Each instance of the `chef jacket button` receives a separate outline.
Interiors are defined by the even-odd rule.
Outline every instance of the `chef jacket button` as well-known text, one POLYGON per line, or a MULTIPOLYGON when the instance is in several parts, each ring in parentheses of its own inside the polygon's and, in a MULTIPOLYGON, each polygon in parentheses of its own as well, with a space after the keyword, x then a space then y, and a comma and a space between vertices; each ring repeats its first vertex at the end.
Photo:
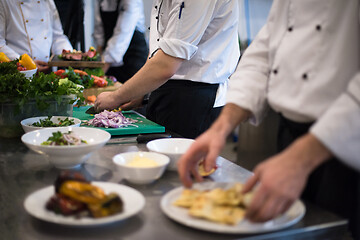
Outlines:
POLYGON ((321 31, 322 28, 321 25, 317 25, 316 28, 317 31, 321 31))
POLYGON ((290 33, 293 29, 293 27, 289 27, 288 30, 290 33))
POLYGON ((275 68, 273 71, 274 74, 277 74, 278 72, 277 68, 276 70, 275 68))
POLYGON ((158 19, 160 17, 156 16, 155 18, 158 19))
POLYGON ((308 76, 305 72, 302 76, 303 80, 307 80, 308 78, 308 76))
POLYGON ((158 41, 160 41, 159 37, 157 40, 158 41))
POLYGON ((45 58, 48 58, 48 56, 45 56, 45 58))
POLYGON ((26 20, 26 24, 27 23, 30 21, 26 20))
POLYGON ((37 3, 40 3, 40 1, 37 1, 37 3))
POLYGON ((45 19, 41 19, 42 23, 44 20, 45 19))
POLYGON ((32 40, 33 40, 33 38, 29 39, 32 40))
POLYGON ((37 57, 33 57, 34 61, 36 58, 37 57))
POLYGON ((155 6, 155 8, 156 10, 158 6, 155 6))
POLYGON ((47 37, 44 37, 44 39, 47 39, 47 37))
POLYGON ((148 27, 148 30, 150 30, 150 27, 148 27))
POLYGON ((22 1, 21 4, 24 4, 22 1))

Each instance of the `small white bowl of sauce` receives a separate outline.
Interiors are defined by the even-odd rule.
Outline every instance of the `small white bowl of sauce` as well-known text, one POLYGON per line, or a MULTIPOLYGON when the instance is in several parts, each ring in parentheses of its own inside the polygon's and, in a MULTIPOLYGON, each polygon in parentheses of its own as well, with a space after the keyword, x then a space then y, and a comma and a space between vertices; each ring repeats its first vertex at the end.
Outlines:
POLYGON ((170 161, 169 157, 163 154, 152 152, 143 152, 129 152, 118 154, 113 157, 113 161, 122 177, 128 181, 135 184, 148 184, 160 178, 163 174, 166 168, 170 161))

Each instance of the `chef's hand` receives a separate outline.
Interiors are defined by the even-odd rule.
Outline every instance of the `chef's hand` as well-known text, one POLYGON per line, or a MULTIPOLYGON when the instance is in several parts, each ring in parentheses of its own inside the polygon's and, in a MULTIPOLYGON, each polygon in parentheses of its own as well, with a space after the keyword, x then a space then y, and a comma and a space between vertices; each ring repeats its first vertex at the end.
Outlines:
POLYGON ((331 153, 316 139, 310 134, 299 139, 282 152, 261 163, 255 168, 253 176, 246 182, 244 189, 244 193, 248 192, 257 184, 252 201, 246 212, 246 218, 255 222, 263 222, 274 218, 280 214, 284 213, 294 202, 300 195, 303 190, 309 175, 316 167, 331 156, 331 153))
POLYGON ((204 163, 205 171, 208 172, 216 166, 216 160, 225 144, 226 140, 226 137, 221 137, 215 128, 210 128, 196 139, 187 152, 179 159, 178 164, 178 170, 180 179, 185 187, 192 187, 192 176, 199 182, 203 180, 202 176, 198 172, 198 165, 199 161, 204 159, 204 163))
POLYGON ((120 107, 121 109, 126 111, 129 110, 140 108, 142 105, 143 107, 143 97, 140 98, 132 100, 131 101, 121 105, 120 107))
POLYGON ((94 104, 94 108, 96 112, 100 112, 106 109, 108 110, 112 110, 118 108, 119 106, 119 104, 116 98, 116 96, 115 92, 103 92, 98 95, 94 104))
POLYGON ((47 62, 42 61, 38 60, 36 60, 34 61, 38 69, 38 72, 42 72, 46 73, 50 72, 50 67, 49 67, 47 62))

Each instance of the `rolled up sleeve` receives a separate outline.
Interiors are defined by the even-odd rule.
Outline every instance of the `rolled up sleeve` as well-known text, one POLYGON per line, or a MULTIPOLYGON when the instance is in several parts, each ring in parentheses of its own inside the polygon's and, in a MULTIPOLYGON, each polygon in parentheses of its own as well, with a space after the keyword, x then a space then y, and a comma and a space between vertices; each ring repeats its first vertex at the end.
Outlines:
POLYGON ((212 15, 216 6, 215 1, 201 0, 194 1, 190 0, 185 1, 175 0, 172 5, 173 9, 169 12, 168 21, 166 26, 166 30, 163 35, 159 40, 159 47, 167 54, 176 57, 188 60, 192 58, 198 50, 198 46, 209 24, 213 20, 212 15), (184 8, 180 7, 184 1, 184 8))

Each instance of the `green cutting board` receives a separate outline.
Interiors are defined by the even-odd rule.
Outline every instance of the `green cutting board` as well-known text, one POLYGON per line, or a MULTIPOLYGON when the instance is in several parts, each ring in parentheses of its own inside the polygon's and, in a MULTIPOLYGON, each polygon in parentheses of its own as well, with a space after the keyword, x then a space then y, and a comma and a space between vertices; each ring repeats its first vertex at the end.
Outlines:
MULTIPOLYGON (((123 114, 125 117, 137 120, 137 122, 133 124, 136 126, 130 126, 119 128, 98 128, 104 130, 110 133, 112 136, 123 135, 141 134, 148 133, 160 133, 165 132, 165 127, 164 127, 153 122, 147 119, 143 116, 133 111, 123 111, 123 114)), ((73 110, 73 117, 77 118, 81 120, 89 120, 94 118, 94 115, 91 115, 84 112, 91 106, 83 106, 81 107, 74 107, 73 110)), ((93 127, 91 126, 85 126, 88 127, 93 127)))

